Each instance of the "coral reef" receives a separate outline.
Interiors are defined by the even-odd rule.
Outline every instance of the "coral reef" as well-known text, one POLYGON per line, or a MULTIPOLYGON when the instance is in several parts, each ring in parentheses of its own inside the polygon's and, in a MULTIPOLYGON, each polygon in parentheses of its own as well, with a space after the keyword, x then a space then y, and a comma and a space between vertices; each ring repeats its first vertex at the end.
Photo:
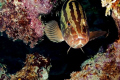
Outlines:
POLYGON ((25 66, 19 71, 14 75, 11 75, 11 80, 44 80, 48 79, 48 73, 50 69, 51 65, 50 67, 50 60, 42 56, 37 53, 33 53, 35 54, 28 54, 26 59, 25 66))
POLYGON ((42 40, 42 38, 41 38, 44 34, 44 26, 41 21, 41 20, 38 19, 36 15, 31 15, 34 13, 29 13, 33 11, 30 11, 23 6, 22 7, 22 2, 18 2, 20 3, 15 5, 16 1, 15 3, 16 0, 13 1, 15 2, 9 2, 5 4, 2 6, 2 10, 0 12, 0 30, 1 32, 5 31, 9 38, 13 38, 13 40, 15 40, 19 39, 25 41, 23 42, 27 44, 30 43, 30 47, 32 48, 36 45, 38 40, 42 40))
POLYGON ((10 76, 9 76, 5 73, 8 71, 5 70, 6 66, 0 63, 0 80, 10 80, 10 76))
POLYGON ((114 49, 113 45, 109 45, 111 46, 111 49, 110 48, 109 46, 110 51, 109 49, 108 52, 104 53, 97 53, 97 55, 96 55, 91 59, 86 60, 82 65, 81 68, 83 69, 79 72, 73 72, 71 75, 71 79, 69 80, 119 80, 120 78, 120 74, 119 76, 120 72, 120 57, 116 57, 120 54, 115 50, 114 49))
POLYGON ((120 0, 101 0, 102 6, 102 7, 106 7, 106 9, 105 16, 110 15, 110 10, 111 10, 115 7, 113 6, 117 4, 116 3, 120 0))
POLYGON ((5 73, 8 72, 3 69, 4 66, 0 64, 0 80, 47 80, 49 76, 48 74, 50 70, 51 65, 50 64, 50 59, 49 58, 45 58, 44 56, 39 55, 39 53, 35 53, 31 54, 27 54, 25 65, 22 69, 14 74, 9 74, 5 73))
POLYGON ((38 14, 46 14, 50 12, 52 8, 52 2, 49 0, 39 0, 41 1, 35 0, 28 0, 30 1, 24 0, 18 0, 10 1, 12 0, 7 0, 6 2, 2 1, 1 4, 3 6, 0 6, 1 7, 0 16, 0 30, 1 32, 5 31, 9 38, 13 38, 11 39, 16 40, 18 39, 23 40, 24 43, 26 44, 30 43, 30 47, 32 48, 36 45, 38 40, 42 40, 42 36, 44 35, 44 24, 42 24, 42 22, 40 18, 36 18, 40 15, 38 14), (4 5, 2 4, 5 3, 4 5))
POLYGON ((119 24, 120 18, 120 1, 118 0, 101 0, 102 4, 102 7, 106 7, 106 11, 105 16, 110 15, 113 17, 114 21, 115 21, 119 31, 120 22, 119 24), (110 13, 111 10, 111 14, 110 13))
POLYGON ((51 10, 53 6, 51 0, 22 0, 22 1, 24 5, 29 11, 34 12, 34 14, 39 14, 37 13, 45 14, 49 13, 51 10))
POLYGON ((112 9, 112 16, 115 22, 118 29, 118 37, 119 39, 117 40, 113 43, 108 45, 108 47, 106 51, 106 52, 103 53, 101 50, 92 58, 87 60, 82 64, 81 68, 82 70, 77 72, 73 72, 71 75, 71 79, 69 80, 120 80, 120 74, 119 76, 120 72, 120 7, 119 4, 120 6, 120 1, 118 0, 101 0, 102 2, 102 7, 105 7, 106 5, 106 11, 105 15, 108 16, 106 15, 111 15, 110 12, 112 9))
MULTIPOLYGON (((0 80, 46 80, 49 76, 49 80, 63 80, 63 78, 68 78, 70 72, 71 74, 71 79, 69 80, 119 80, 120 68, 120 57, 119 50, 120 40, 116 40, 113 44, 109 45, 108 49, 103 53, 100 52, 92 58, 90 59, 84 54, 79 54, 82 53, 79 48, 79 50, 75 50, 71 49, 68 55, 66 55, 66 51, 70 47, 64 43, 64 42, 56 44, 51 42, 45 38, 44 37, 45 40, 39 45, 38 45, 33 49, 28 49, 30 53, 35 53, 33 54, 28 54, 27 57, 24 67, 21 69, 22 64, 24 60, 25 54, 23 51, 27 49, 22 49, 25 48, 25 46, 28 50, 27 46, 18 41, 19 45, 13 45, 14 42, 16 44, 17 41, 15 42, 9 41, 5 41, 4 34, 1 38, 1 40, 0 53, 4 55, 1 59, 0 58, 1 62, 6 64, 9 71, 8 73, 16 73, 14 74, 7 74, 7 71, 3 69, 3 65, 2 68, 0 65, 0 80), (39 53, 50 57, 52 65, 51 72, 49 73, 50 64, 49 60, 35 52, 39 52, 39 53), (80 65, 87 58, 88 60, 83 63, 81 67, 81 69, 83 70, 79 71, 78 70, 80 65), (20 67, 18 68, 18 64, 15 63, 20 62, 20 67), (22 51, 20 53, 18 49, 18 47, 22 51), (10 63, 14 63, 15 67, 10 63), (78 71, 77 73, 75 72, 71 73, 73 71, 78 71), (17 58, 18 59, 13 59, 13 57, 17 58), (11 58, 8 56, 12 56, 11 58), (15 53, 18 52, 18 54, 15 53), (16 69, 17 66, 18 69, 16 69), (10 62, 8 61, 11 60, 10 62)), ((42 40, 42 36, 44 35, 44 27, 42 17, 46 19, 44 22, 51 21, 49 20, 54 19, 59 22, 59 18, 60 12, 62 5, 66 0, 0 0, 0 31, 2 32, 6 32, 6 35, 7 33, 9 39, 11 38, 14 40, 18 40, 18 39, 22 40, 26 44, 30 44, 30 47, 33 48, 37 43, 37 41, 42 40)), ((107 7, 106 14, 106 15, 110 15, 110 11, 114 9, 114 14, 112 11, 112 16, 114 19, 119 30, 119 14, 115 11, 119 11, 119 5, 120 4, 116 5, 117 4, 119 0, 104 0, 102 1, 107 3, 102 6, 107 7)), ((89 23, 93 23, 98 17, 99 15, 97 10, 95 13, 94 9, 89 6, 90 10, 86 14, 92 16, 88 18, 89 23)), ((85 48, 89 49, 88 52, 90 55, 94 52, 95 54, 97 50, 90 48, 96 43, 92 43, 89 48, 89 45, 82 49, 87 53, 85 49, 85 48)), ((99 26, 98 22, 101 21, 104 23, 103 20, 99 20, 95 23, 99 26)), ((100 15, 99 19, 103 19, 100 15)), ((89 3, 87 0, 83 0, 88 2, 85 3, 89 3)), ((86 6, 87 10, 88 6, 86 6)))

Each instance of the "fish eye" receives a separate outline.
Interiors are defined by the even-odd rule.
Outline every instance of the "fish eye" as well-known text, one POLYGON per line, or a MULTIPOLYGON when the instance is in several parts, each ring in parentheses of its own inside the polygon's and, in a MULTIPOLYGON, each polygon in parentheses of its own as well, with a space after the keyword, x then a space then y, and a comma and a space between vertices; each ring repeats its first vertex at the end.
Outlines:
POLYGON ((67 22, 67 25, 70 26, 71 25, 70 22, 67 22))

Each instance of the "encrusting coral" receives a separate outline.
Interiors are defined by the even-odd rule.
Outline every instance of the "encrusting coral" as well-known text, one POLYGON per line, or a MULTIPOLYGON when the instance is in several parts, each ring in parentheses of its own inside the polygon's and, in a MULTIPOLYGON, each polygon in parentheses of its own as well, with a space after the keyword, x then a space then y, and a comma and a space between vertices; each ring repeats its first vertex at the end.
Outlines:
POLYGON ((38 53, 34 53, 32 54, 27 54, 25 65, 22 69, 14 74, 9 74, 5 73, 8 72, 4 70, 3 65, 2 67, 0 63, 0 80, 47 80, 49 76, 50 67, 51 67, 50 63, 50 59, 48 58, 46 58, 38 53))
POLYGON ((39 53, 36 53, 32 54, 28 54, 26 59, 25 66, 19 71, 14 75, 11 75, 11 80, 44 80, 48 79, 49 74, 48 76, 48 74, 51 66, 50 64, 50 60, 38 54, 39 53))
POLYGON ((0 80, 10 80, 10 76, 5 73, 8 71, 4 70, 7 68, 6 67, 5 65, 0 63, 0 80))

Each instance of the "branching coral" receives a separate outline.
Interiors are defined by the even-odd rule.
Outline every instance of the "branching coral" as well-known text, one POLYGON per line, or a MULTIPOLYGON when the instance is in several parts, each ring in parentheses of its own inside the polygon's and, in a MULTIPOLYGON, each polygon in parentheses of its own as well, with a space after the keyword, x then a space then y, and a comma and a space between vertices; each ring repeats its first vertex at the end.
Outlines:
MULTIPOLYGON (((111 15, 113 18, 115 22, 117 27, 118 27, 118 31, 119 31, 118 33, 120 34, 120 4, 120 0, 113 0, 115 1, 107 0, 102 0, 102 4, 103 6, 101 7, 105 7, 105 5, 107 9, 106 10, 106 14, 111 11, 112 14, 111 15), (111 9, 111 10, 110 11, 110 9, 111 9)), ((120 38, 120 35, 117 36, 119 36, 120 38)))
POLYGON ((116 1, 117 0, 101 0, 102 4, 102 7, 106 7, 106 11, 105 16, 110 15, 110 10, 112 10, 113 6, 111 5, 114 5, 116 1))
POLYGON ((102 4, 102 7, 106 7, 106 11, 105 16, 110 15, 111 15, 110 12, 111 10, 112 12, 112 16, 114 19, 115 15, 119 20, 120 18, 120 1, 118 0, 101 0, 102 4))
POLYGON ((110 15, 110 10, 114 10, 115 7, 120 5, 117 4, 119 4, 119 0, 101 0, 102 4, 102 7, 106 7, 106 11, 105 16, 110 15))

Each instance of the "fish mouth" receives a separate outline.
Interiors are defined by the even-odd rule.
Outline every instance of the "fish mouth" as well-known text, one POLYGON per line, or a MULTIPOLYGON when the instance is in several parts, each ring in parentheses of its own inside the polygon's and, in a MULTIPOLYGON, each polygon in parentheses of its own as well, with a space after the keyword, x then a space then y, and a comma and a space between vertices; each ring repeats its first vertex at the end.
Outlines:
POLYGON ((79 40, 86 40, 82 37, 77 36, 79 37, 75 39, 74 40, 74 41, 79 40))
POLYGON ((74 48, 80 48, 84 46, 84 41, 85 43, 86 39, 80 36, 79 37, 74 39, 72 43, 75 43, 71 46, 74 48))
POLYGON ((67 44, 73 48, 75 48, 75 49, 83 47, 87 42, 87 41, 85 37, 81 35, 82 36, 74 35, 72 36, 68 36, 70 37, 66 39, 67 44))

